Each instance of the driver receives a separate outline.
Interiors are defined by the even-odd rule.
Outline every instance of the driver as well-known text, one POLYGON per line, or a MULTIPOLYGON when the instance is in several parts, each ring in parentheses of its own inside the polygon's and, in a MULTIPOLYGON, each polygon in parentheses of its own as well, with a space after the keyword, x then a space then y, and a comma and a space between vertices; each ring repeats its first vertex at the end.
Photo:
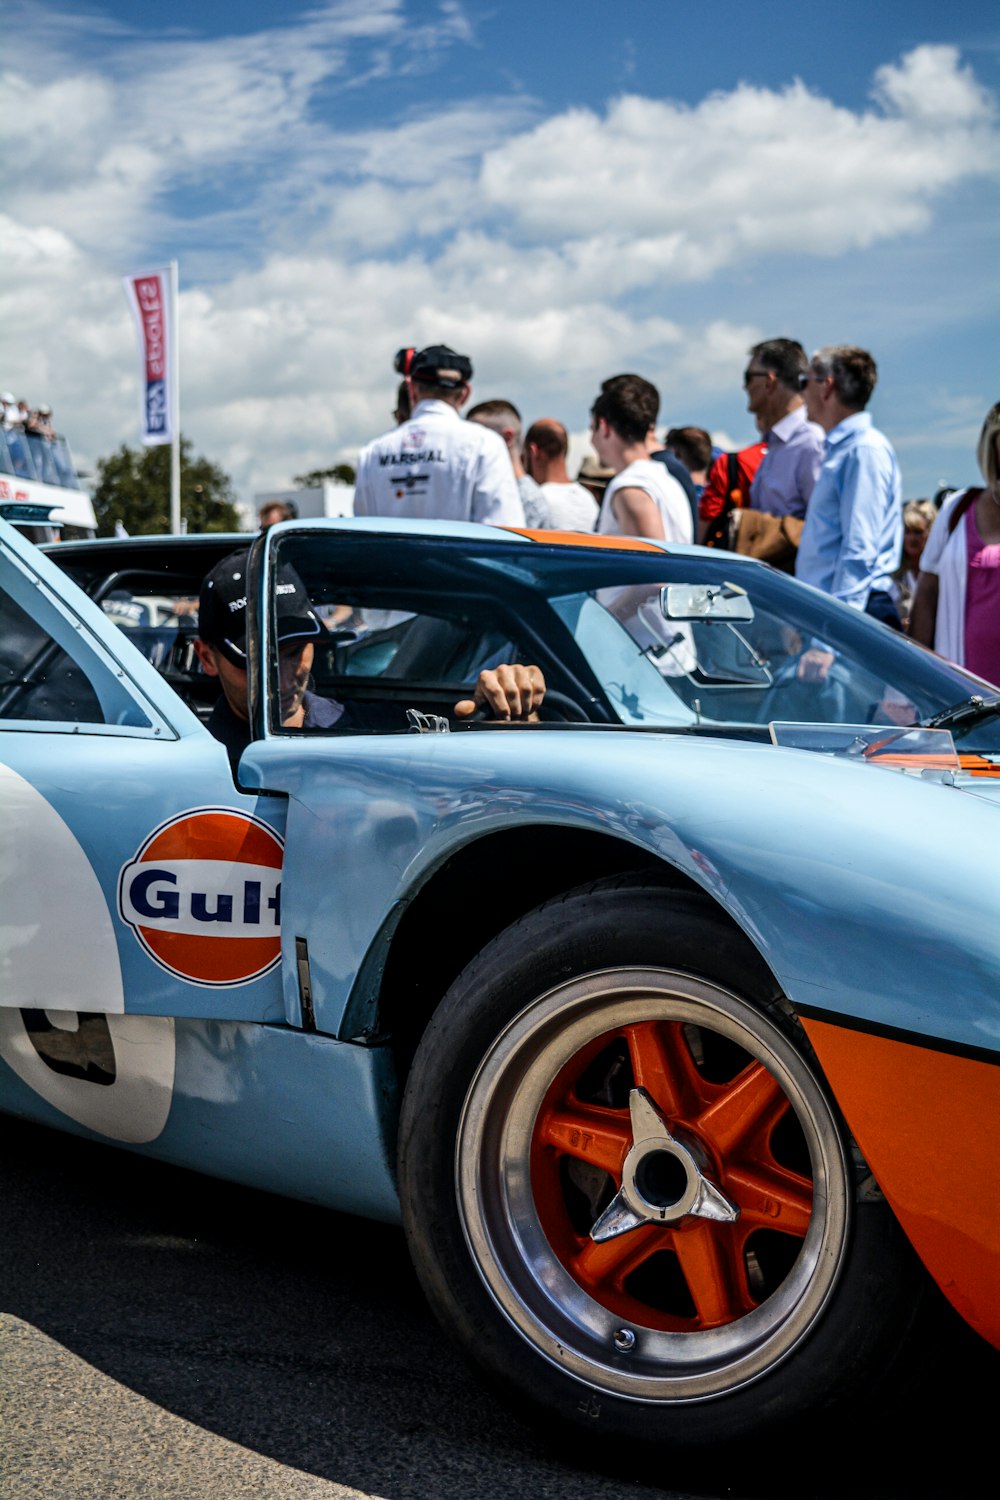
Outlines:
MULTIPOLYGON (((396 703, 339 703, 311 692, 309 684, 316 639, 326 632, 299 577, 289 565, 278 568, 276 591, 277 632, 282 726, 292 728, 313 728, 374 733, 398 732, 407 727, 404 713, 396 703)), ((199 633, 193 645, 205 674, 219 678, 221 693, 206 726, 227 748, 234 775, 244 748, 250 743, 246 642, 246 563, 249 549, 238 549, 222 560, 202 581, 199 603, 199 633)), ((494 720, 535 722, 545 693, 544 679, 539 667, 503 664, 480 672, 471 697, 457 702, 452 710, 458 719, 467 719, 483 707, 494 720)))

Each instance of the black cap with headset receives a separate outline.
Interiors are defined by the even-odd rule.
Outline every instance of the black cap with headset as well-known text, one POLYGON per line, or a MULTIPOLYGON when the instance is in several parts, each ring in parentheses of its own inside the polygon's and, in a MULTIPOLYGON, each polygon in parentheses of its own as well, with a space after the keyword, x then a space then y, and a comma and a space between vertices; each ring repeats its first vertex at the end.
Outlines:
POLYGON ((473 369, 470 359, 446 346, 429 346, 419 352, 412 348, 405 348, 398 351, 394 360, 394 368, 401 376, 414 378, 421 384, 447 389, 456 389, 472 379, 473 369))
MULTIPOLYGON (((247 613, 246 564, 248 551, 240 549, 230 554, 214 567, 201 584, 199 607, 199 637, 214 646, 236 667, 246 667, 246 635, 247 613)), ((292 639, 314 637, 323 634, 323 627, 297 573, 287 564, 278 568, 275 588, 276 606, 276 632, 279 643, 292 639)))

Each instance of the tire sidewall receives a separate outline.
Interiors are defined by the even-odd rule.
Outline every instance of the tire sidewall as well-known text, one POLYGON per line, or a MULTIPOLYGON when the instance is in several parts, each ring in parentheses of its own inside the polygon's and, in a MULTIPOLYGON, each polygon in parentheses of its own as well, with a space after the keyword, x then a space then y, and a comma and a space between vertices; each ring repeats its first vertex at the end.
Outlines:
MULTIPOLYGON (((460 1118, 472 1082, 497 1037, 528 1005, 573 977, 623 966, 679 970, 728 989, 764 1014, 808 1056, 808 1044, 758 954, 705 898, 614 880, 547 904, 495 939, 456 981, 435 1014, 418 1050, 403 1101, 400 1131, 400 1189, 406 1233, 419 1278, 436 1315, 487 1379, 530 1416, 555 1417, 575 1430, 645 1445, 695 1446, 766 1434, 857 1392, 867 1371, 887 1366, 899 1345, 907 1310, 892 1293, 897 1227, 884 1203, 857 1205, 836 1284, 826 1305, 803 1338, 780 1364, 738 1389, 702 1400, 649 1402, 599 1390, 552 1364, 516 1330, 496 1304, 471 1256, 457 1203, 455 1154, 460 1118)), ((815 1063, 816 1083, 830 1099, 815 1063)))

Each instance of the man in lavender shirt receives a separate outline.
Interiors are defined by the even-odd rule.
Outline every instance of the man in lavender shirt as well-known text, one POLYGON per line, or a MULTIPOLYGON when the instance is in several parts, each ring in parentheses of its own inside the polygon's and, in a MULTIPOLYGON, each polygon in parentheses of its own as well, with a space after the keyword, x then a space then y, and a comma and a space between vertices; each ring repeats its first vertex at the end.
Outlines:
POLYGON ((808 419, 800 387, 800 377, 810 366, 802 344, 784 337, 762 341, 751 348, 743 382, 747 395, 747 404, 768 447, 751 485, 749 503, 751 508, 771 515, 803 518, 824 458, 824 431, 818 424, 808 419))

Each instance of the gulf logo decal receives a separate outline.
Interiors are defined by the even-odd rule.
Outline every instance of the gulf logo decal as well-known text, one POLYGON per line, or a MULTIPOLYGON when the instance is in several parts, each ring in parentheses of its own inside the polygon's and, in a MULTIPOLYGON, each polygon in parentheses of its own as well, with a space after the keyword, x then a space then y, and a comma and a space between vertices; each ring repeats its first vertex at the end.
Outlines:
POLYGON ((185 812, 159 827, 121 871, 118 890, 118 913, 133 930, 140 944, 159 965, 189 982, 215 987, 241 984, 262 976, 279 962, 281 946, 280 913, 283 842, 267 824, 248 815, 222 808, 200 808, 185 812))

